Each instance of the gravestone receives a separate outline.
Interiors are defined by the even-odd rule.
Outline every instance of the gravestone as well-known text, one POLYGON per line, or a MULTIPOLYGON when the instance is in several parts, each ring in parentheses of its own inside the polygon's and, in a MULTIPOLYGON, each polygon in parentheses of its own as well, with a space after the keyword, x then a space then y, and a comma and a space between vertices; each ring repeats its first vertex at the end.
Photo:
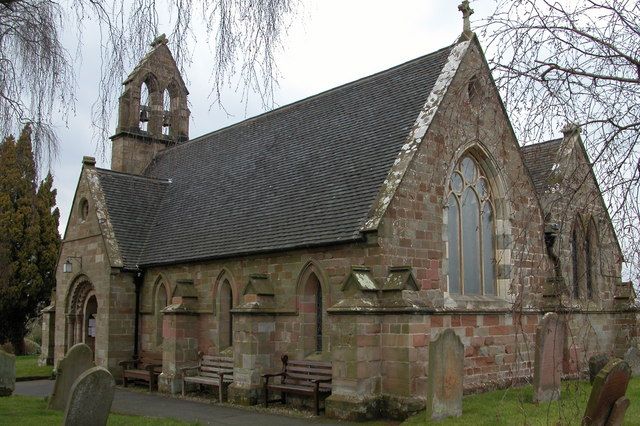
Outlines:
POLYGON ((94 367, 87 370, 80 375, 71 388, 69 400, 65 410, 63 424, 66 426, 101 426, 106 425, 113 400, 115 388, 115 382, 113 377, 108 370, 102 367, 94 367))
POLYGON ((445 329, 436 340, 430 343, 429 348, 427 406, 427 421, 440 419, 451 416, 460 416, 462 412, 463 380, 464 374, 464 345, 452 329, 445 329))
POLYGON ((564 326, 559 316, 555 313, 549 313, 545 314, 537 328, 536 333, 536 340, 534 374, 534 403, 551 401, 559 399, 560 395, 560 390, 564 348, 564 337, 565 333, 564 326))
POLYGON ((49 399, 49 409, 64 410, 67 404, 71 388, 78 377, 87 370, 95 366, 93 359, 93 353, 89 346, 83 343, 80 343, 73 346, 59 363, 57 369, 57 373, 53 391, 49 399))
POLYGON ((631 375, 631 370, 627 362, 614 357, 596 376, 581 425, 590 426, 602 425, 613 426, 621 425, 626 410, 629 404, 629 400, 625 396, 626 391, 631 375))
POLYGON ((10 396, 15 388, 16 371, 15 368, 15 356, 7 353, 0 349, 0 397, 5 396, 10 396))
POLYGON ((598 374, 606 364, 610 361, 610 357, 606 354, 601 353, 591 356, 589 359, 589 374, 590 384, 593 385, 594 380, 598 374))
POLYGON ((628 363, 631 369, 633 378, 640 376, 640 350, 635 346, 631 346, 626 352, 624 356, 624 360, 628 363))

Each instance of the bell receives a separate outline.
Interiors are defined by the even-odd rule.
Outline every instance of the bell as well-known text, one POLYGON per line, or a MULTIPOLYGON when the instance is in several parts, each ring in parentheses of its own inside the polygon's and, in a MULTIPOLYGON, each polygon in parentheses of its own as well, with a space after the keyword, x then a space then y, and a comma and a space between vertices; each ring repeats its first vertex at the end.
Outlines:
POLYGON ((170 127, 171 125, 171 116, 170 112, 165 110, 163 116, 163 127, 170 127))
POLYGON ((149 121, 148 107, 146 105, 142 105, 140 111, 140 116, 139 121, 143 123, 145 123, 149 121))

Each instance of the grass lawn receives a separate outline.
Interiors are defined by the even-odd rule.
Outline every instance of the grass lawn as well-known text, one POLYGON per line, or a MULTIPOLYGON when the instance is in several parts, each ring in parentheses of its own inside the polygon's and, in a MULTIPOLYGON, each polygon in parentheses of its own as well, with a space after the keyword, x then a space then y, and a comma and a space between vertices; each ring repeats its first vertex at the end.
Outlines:
POLYGON ((16 356, 16 378, 31 377, 50 377, 53 369, 52 366, 38 366, 38 355, 27 355, 23 356, 16 356))
MULTIPOLYGON (((7 425, 36 426, 62 424, 63 416, 63 412, 46 409, 46 403, 43 398, 20 396, 14 395, 8 397, 0 398, 0 425, 7 425)), ((163 419, 147 417, 110 414, 107 425, 195 425, 198 423, 188 423, 170 419, 163 419)))
MULTIPOLYGON (((463 415, 458 418, 449 418, 437 423, 442 426, 461 425, 485 425, 489 426, 508 425, 579 425, 582 419, 591 388, 588 382, 565 382, 562 386, 562 398, 558 401, 536 405, 532 403, 533 391, 532 386, 490 392, 482 394, 466 396, 463 400, 463 415)), ((624 425, 640 425, 640 378, 631 379, 626 395, 632 401, 626 413, 624 425)), ((427 424, 425 411, 423 411, 406 420, 402 425, 414 425, 427 424)))

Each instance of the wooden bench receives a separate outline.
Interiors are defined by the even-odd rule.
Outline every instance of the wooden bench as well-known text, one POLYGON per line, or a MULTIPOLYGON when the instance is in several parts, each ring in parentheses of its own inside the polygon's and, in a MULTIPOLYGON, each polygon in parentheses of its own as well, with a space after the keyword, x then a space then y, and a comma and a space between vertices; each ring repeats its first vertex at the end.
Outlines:
POLYGON ((182 391, 182 395, 185 396, 185 383, 196 383, 200 385, 207 385, 218 388, 219 401, 223 402, 223 385, 233 383, 233 357, 210 356, 200 353, 200 360, 198 366, 180 368, 183 374, 182 391), (196 375, 188 376, 186 372, 196 370, 196 375))
POLYGON ((319 408, 320 396, 331 394, 332 367, 331 362, 297 360, 293 361, 288 360, 288 355, 282 355, 283 370, 278 374, 263 374, 264 381, 265 407, 271 402, 279 402, 286 403, 286 396, 288 393, 301 395, 314 396, 315 412, 319 416, 319 408), (281 399, 269 400, 269 391, 281 392, 281 399), (270 378, 281 377, 280 383, 270 382, 270 378))
POLYGON ((122 361, 118 364, 123 367, 123 386, 127 388, 128 380, 135 381, 149 382, 149 390, 152 391, 157 389, 158 376, 162 371, 162 355, 157 353, 142 351, 138 357, 128 361, 122 361))

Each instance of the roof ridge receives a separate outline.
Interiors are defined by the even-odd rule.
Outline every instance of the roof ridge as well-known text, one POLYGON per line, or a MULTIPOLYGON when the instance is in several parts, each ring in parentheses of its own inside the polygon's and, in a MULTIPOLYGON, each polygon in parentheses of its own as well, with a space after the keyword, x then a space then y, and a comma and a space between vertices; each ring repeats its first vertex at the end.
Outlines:
POLYGON ((536 142, 526 145, 521 146, 520 148, 523 149, 538 147, 542 145, 549 144, 555 142, 560 142, 564 139, 562 138, 554 138, 556 139, 552 139, 540 142, 536 142))
POLYGON ((98 172, 112 174, 130 177, 136 179, 151 181, 157 181, 161 183, 171 183, 170 179, 160 178, 145 176, 129 173, 103 168, 95 168, 98 172))
POLYGON ((222 132, 240 125, 245 125, 250 122, 278 113, 285 111, 290 108, 301 105, 310 101, 357 84, 363 83, 364 81, 378 77, 424 59, 429 56, 435 55, 453 47, 458 43, 454 43, 434 51, 391 67, 357 79, 339 85, 301 99, 264 112, 257 115, 201 135, 197 137, 158 152, 154 158, 162 157, 167 153, 209 137, 217 133, 222 132))

